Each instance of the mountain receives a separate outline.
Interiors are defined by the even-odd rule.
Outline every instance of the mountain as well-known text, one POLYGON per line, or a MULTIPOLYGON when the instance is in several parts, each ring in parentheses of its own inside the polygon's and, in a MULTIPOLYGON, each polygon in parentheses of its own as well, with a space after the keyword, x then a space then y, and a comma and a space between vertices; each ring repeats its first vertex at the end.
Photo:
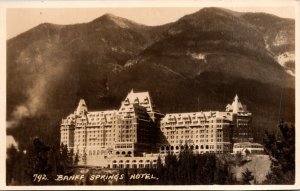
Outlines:
POLYGON ((207 71, 217 71, 239 77, 250 79, 254 79, 262 82, 266 82, 274 84, 293 87, 293 77, 283 71, 265 45, 264 37, 258 29, 251 24, 247 22, 242 18, 221 9, 211 8, 207 8, 200 11, 182 18, 172 25, 167 31, 168 35, 165 39, 155 43, 150 47, 146 49, 143 56, 152 62, 160 63, 186 76, 196 76, 207 71))
POLYGON ((292 19, 283 19, 274 15, 267 14, 263 13, 247 13, 242 15, 243 20, 244 19, 256 27, 261 33, 264 39, 267 49, 272 55, 278 63, 282 65, 290 74, 294 75, 295 71, 295 21, 292 19))
POLYGON ((283 52, 294 51, 294 38, 288 36, 293 33, 293 21, 266 14, 250 13, 241 13, 219 8, 204 8, 197 12, 183 17, 175 22, 160 26, 145 26, 126 19, 109 14, 104 15, 88 23, 69 25, 58 25, 46 23, 40 25, 7 41, 7 113, 8 127, 7 134, 13 134, 18 141, 25 143, 28 138, 37 135, 41 136, 49 141, 55 138, 58 143, 59 124, 61 119, 74 110, 79 99, 84 97, 90 110, 100 110, 118 108, 121 101, 132 88, 136 91, 149 91, 157 106, 163 112, 182 112, 202 110, 224 110, 227 103, 231 102, 237 92, 243 103, 247 104, 249 109, 253 114, 253 125, 258 142, 262 139, 263 130, 274 130, 280 117, 293 123, 295 119, 295 78, 286 71, 287 65, 281 66, 275 58, 283 52), (275 19, 279 24, 275 26, 268 24, 262 24, 270 22, 269 17, 275 19), (280 45, 282 51, 277 50, 279 39, 285 39, 285 43, 280 45), (277 38, 282 33, 286 33, 277 38))
MULTIPOLYGON (((107 14, 89 23, 63 26, 55 25, 47 23, 39 25, 31 30, 7 41, 7 54, 8 102, 8 113, 13 112, 15 106, 24 103, 29 97, 29 112, 35 113, 43 107, 41 104, 55 92, 62 90, 68 90, 63 94, 69 94, 65 97, 74 97, 74 88, 78 87, 80 89, 78 97, 85 96, 86 92, 82 92, 86 88, 99 96, 105 93, 105 80, 110 74, 121 70, 126 61, 136 55, 152 43, 161 38, 161 30, 165 26, 153 27, 143 26, 130 21, 107 14), (16 84, 20 86, 16 88, 11 88, 16 84), (98 82, 92 84, 90 82, 98 82)), ((55 105, 52 109, 56 109, 55 105)))

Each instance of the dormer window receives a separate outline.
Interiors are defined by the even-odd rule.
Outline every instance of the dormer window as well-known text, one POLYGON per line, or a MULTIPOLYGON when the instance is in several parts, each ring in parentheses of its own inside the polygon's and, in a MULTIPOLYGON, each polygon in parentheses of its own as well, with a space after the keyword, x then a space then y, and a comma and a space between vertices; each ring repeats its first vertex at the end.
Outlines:
POLYGON ((124 105, 129 105, 130 103, 129 104, 129 99, 127 97, 124 102, 124 105))
POLYGON ((147 96, 144 100, 144 104, 148 104, 149 102, 149 100, 147 96))
POLYGON ((139 103, 139 99, 137 97, 134 101, 134 103, 139 103))

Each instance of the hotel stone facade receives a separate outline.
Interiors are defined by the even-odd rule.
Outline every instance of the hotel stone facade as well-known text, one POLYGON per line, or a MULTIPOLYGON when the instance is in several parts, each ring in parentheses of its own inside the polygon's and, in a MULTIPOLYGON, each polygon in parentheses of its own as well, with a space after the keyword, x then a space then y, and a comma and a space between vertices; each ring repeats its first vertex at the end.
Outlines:
POLYGON ((61 121, 61 143, 67 145, 68 149, 79 155, 80 160, 80 164, 113 168, 138 168, 156 166, 158 154, 163 158, 168 152, 176 154, 181 150, 187 147, 197 153, 225 153, 232 152, 232 143, 253 141, 251 123, 252 115, 247 110, 246 106, 241 103, 237 95, 235 97, 232 103, 227 105, 225 111, 205 111, 185 113, 175 113, 161 114, 155 107, 148 92, 141 92, 137 93, 132 90, 122 102, 119 110, 99 111, 89 111, 84 100, 81 99, 75 111, 61 121))

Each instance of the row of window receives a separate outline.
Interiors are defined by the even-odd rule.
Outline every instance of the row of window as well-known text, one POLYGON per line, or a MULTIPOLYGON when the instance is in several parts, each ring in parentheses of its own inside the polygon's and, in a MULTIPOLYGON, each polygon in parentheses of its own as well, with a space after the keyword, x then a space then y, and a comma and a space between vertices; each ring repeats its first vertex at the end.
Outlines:
MULTIPOLYGON (((177 150, 181 150, 188 149, 188 148, 192 150, 197 149, 195 150, 202 149, 214 149, 214 145, 199 145, 201 146, 195 145, 196 146, 192 145, 190 146, 174 146, 176 147, 172 146, 161 146, 160 150, 162 151, 177 150)), ((217 149, 222 149, 222 145, 217 145, 217 149)))
MULTIPOLYGON (((196 130, 195 132, 192 130, 187 130, 183 131, 185 130, 178 131, 174 130, 169 130, 171 131, 166 131, 164 132, 168 135, 169 134, 192 134, 197 133, 195 134, 200 133, 209 133, 209 131, 210 130, 198 130, 200 131, 196 130)), ((214 132, 213 128, 210 132, 212 133, 214 132)))
MULTIPOLYGON (((114 164, 113 163, 112 168, 156 168, 157 165, 155 164, 131 164, 133 165, 129 164, 114 164)), ((110 168, 110 165, 108 165, 108 168, 110 168)))
MULTIPOLYGON (((175 136, 172 136, 167 135, 166 137, 167 139, 177 139, 182 138, 180 139, 186 138, 187 139, 191 138, 191 139, 200 137, 201 138, 206 138, 204 137, 208 138, 209 136, 209 135, 204 136, 206 135, 199 135, 201 136, 195 135, 195 138, 194 135, 189 135, 183 136, 179 137, 181 136, 176 136, 177 137, 175 138, 175 136)), ((211 139, 212 138, 214 137, 214 134, 210 134, 211 139)), ((217 134, 217 137, 222 137, 222 135, 217 134)))
POLYGON ((134 146, 131 144, 117 144, 116 143, 115 148, 131 148, 134 146))
POLYGON ((195 141, 190 139, 188 140, 169 140, 169 143, 173 143, 171 144, 178 143, 184 143, 185 141, 189 141, 197 143, 201 142, 205 143, 203 142, 208 142, 206 143, 211 142, 223 142, 222 139, 218 139, 216 140, 212 139, 208 140, 210 139, 205 139, 195 140, 195 141))
MULTIPOLYGON (((196 117, 190 117, 192 118, 186 117, 185 117, 183 118, 182 119, 185 123, 187 123, 191 124, 192 122, 194 123, 198 123, 200 122, 201 124, 210 123, 225 123, 228 121, 226 120, 222 120, 220 119, 207 121, 203 120, 200 119, 204 119, 201 117, 197 117, 198 120, 199 119, 201 120, 199 121, 197 120, 198 121, 190 121, 192 120, 196 120, 196 118, 196 117)), ((173 121, 174 124, 174 121, 181 121, 181 118, 181 117, 176 118, 178 119, 172 118, 168 118, 169 121, 173 121)))
POLYGON ((263 148, 263 146, 255 145, 235 145, 234 148, 263 148))

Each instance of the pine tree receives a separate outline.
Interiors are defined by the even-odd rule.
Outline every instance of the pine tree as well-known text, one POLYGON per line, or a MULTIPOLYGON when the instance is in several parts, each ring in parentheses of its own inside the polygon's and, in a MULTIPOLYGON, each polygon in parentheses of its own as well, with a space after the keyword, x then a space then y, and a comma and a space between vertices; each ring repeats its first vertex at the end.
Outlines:
POLYGON ((165 158, 165 166, 164 177, 166 181, 165 183, 168 184, 175 184, 177 183, 176 178, 178 165, 177 163, 177 159, 175 155, 170 153, 169 152, 165 158))
POLYGON ((233 182, 232 177, 230 173, 228 163, 223 164, 222 162, 218 161, 219 160, 215 154, 205 153, 207 154, 194 154, 190 148, 184 147, 186 148, 181 150, 178 156, 168 153, 165 159, 165 163, 166 164, 162 165, 160 157, 158 159, 156 173, 159 178, 158 184, 171 184, 188 185, 211 184, 224 184, 225 182, 229 184, 233 182))
POLYGON ((246 171, 242 173, 242 183, 245 184, 249 184, 250 186, 251 182, 250 181, 254 180, 254 175, 253 177, 251 170, 250 172, 248 168, 246 168, 246 171))
POLYGON ((78 165, 79 160, 79 156, 77 151, 74 158, 74 165, 78 165))
POLYGON ((67 147, 67 160, 68 164, 67 162, 68 166, 74 165, 74 161, 73 157, 74 157, 73 149, 72 149, 69 151, 67 147))
POLYGON ((288 125, 287 123, 281 122, 278 127, 281 133, 278 138, 273 134, 266 132, 266 137, 264 141, 265 148, 269 155, 272 162, 271 167, 271 172, 267 176, 266 184, 294 184, 295 180, 295 127, 292 125, 288 125))
MULTIPOLYGON (((39 138, 35 138, 33 141, 32 145, 29 147, 28 151, 27 160, 26 158, 27 163, 26 172, 30 179, 33 181, 32 177, 33 177, 34 174, 43 174, 51 176, 52 167, 51 166, 49 163, 49 156, 48 154, 50 150, 50 147, 44 144, 39 138)), ((33 184, 37 184, 37 182, 32 182, 33 184)))
POLYGON ((18 185, 22 183, 23 171, 22 167, 23 159, 23 154, 22 152, 17 150, 15 146, 12 145, 12 146, 7 149, 6 168, 7 169, 6 176, 6 181, 7 185, 14 184, 18 184, 18 185))
POLYGON ((60 159, 64 168, 66 168, 66 167, 68 164, 68 159, 69 155, 68 154, 68 150, 67 146, 62 143, 61 146, 61 155, 60 159))

